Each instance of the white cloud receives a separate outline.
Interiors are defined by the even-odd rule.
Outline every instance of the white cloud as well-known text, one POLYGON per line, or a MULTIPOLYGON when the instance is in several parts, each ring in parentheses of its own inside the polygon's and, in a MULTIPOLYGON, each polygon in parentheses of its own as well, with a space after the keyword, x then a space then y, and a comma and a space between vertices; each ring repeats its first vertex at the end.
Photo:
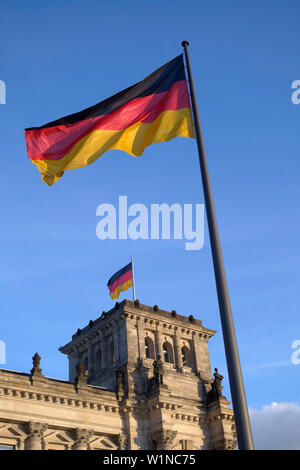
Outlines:
POLYGON ((285 361, 269 363, 262 364, 245 368, 245 370, 253 370, 266 369, 275 367, 279 367, 283 366, 292 365, 292 363, 290 359, 289 361, 285 361))
POLYGON ((255 448, 258 450, 260 449, 273 450, 300 450, 300 435, 299 431, 300 423, 300 406, 296 403, 281 403, 273 402, 272 404, 263 406, 260 410, 250 409, 250 416, 253 434, 255 448))

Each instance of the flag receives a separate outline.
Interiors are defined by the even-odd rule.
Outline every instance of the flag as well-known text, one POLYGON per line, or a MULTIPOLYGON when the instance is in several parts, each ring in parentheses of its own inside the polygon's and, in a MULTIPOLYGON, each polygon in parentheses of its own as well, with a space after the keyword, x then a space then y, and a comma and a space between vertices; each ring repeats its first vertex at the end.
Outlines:
POLYGON ((191 110, 182 54, 154 72, 142 81, 87 109, 51 122, 40 127, 32 127, 25 130, 25 135, 28 157, 38 168, 42 176, 42 180, 51 186, 63 175, 64 171, 84 167, 94 162, 106 151, 114 149, 122 150, 134 156, 139 156, 143 154, 145 148, 151 144, 168 141, 178 136, 185 137, 194 137, 194 133, 191 110))
POLYGON ((117 299, 122 291, 128 290, 129 288, 133 286, 133 276, 132 261, 126 266, 124 267, 112 276, 109 280, 107 284, 111 298, 113 299, 117 299))

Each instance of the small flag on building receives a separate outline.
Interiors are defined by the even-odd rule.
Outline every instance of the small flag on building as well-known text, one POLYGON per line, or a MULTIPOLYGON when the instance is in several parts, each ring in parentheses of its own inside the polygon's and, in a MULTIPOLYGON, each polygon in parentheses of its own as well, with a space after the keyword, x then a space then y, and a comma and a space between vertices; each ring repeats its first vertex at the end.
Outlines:
POLYGON ((117 299, 122 291, 125 291, 134 286, 133 273, 133 266, 131 262, 113 275, 109 280, 107 284, 109 290, 109 294, 112 299, 117 299))
POLYGON ((146 147, 152 144, 168 141, 176 137, 194 137, 193 123, 182 54, 154 72, 142 81, 89 108, 38 127, 32 127, 25 130, 25 135, 28 157, 38 168, 45 183, 52 185, 63 175, 64 171, 84 167, 92 163, 108 150, 122 150, 134 156, 142 155, 146 147))

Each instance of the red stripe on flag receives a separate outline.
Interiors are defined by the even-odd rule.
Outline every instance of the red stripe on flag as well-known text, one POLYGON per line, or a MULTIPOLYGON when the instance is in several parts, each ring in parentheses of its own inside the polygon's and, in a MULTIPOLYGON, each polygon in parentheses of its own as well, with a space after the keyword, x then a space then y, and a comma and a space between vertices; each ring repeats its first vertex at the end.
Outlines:
POLYGON ((58 160, 64 157, 78 141, 94 130, 122 130, 137 122, 149 123, 154 121, 163 111, 174 110, 185 108, 190 108, 190 105, 186 80, 182 80, 174 83, 168 91, 139 98, 133 99, 110 114, 83 120, 73 124, 30 130, 25 131, 25 135, 28 155, 31 160, 58 160))
POLYGON ((118 286, 122 285, 123 284, 129 280, 132 279, 132 270, 129 271, 122 275, 115 281, 110 285, 108 286, 109 288, 110 293, 114 292, 118 286))

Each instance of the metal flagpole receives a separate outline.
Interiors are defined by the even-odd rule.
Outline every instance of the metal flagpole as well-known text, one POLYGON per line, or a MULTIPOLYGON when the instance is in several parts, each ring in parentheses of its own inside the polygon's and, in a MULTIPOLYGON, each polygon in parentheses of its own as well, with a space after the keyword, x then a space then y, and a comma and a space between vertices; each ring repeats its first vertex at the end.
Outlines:
POLYGON ((182 45, 184 49, 186 64, 188 75, 194 124, 200 164, 207 217, 217 292, 223 335, 231 392, 236 424, 238 444, 240 450, 254 450, 247 404, 239 356, 227 284, 216 218, 207 164, 198 110, 193 79, 192 75, 188 49, 189 43, 183 40, 182 45))
POLYGON ((133 280, 132 284, 133 282, 132 288, 133 286, 133 301, 137 300, 136 299, 135 290, 135 286, 134 271, 133 257, 131 257, 132 271, 132 282, 133 280))

